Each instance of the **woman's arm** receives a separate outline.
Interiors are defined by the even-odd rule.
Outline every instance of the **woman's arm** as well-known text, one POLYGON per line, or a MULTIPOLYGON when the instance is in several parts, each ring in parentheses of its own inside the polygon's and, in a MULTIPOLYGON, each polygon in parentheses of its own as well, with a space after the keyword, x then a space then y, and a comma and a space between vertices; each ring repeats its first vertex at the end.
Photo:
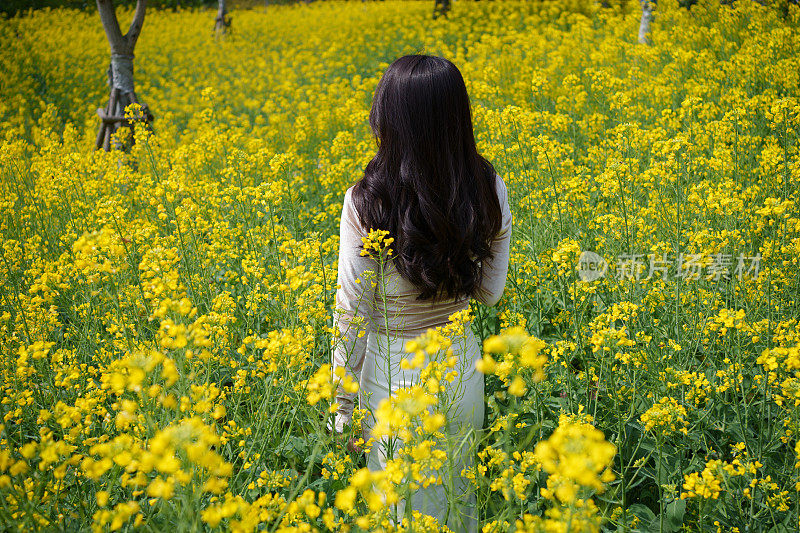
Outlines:
POLYGON ((489 306, 495 306, 502 296, 506 281, 509 262, 509 252, 512 224, 512 217, 509 206, 507 189, 502 179, 497 175, 497 192, 502 214, 502 221, 501 228, 491 246, 492 257, 484 261, 483 268, 483 277, 481 286, 476 295, 477 300, 489 306))
MULTIPOLYGON (((334 331, 339 333, 341 337, 335 340, 332 357, 332 372, 342 367, 355 381, 359 380, 366 352, 367 333, 370 331, 374 294, 371 278, 365 279, 364 271, 376 272, 376 265, 373 259, 361 255, 362 237, 366 237, 367 233, 361 225, 351 197, 351 188, 345 194, 340 226, 340 242, 336 299, 336 309, 334 317, 334 331)), ((339 386, 335 397, 339 407, 334 417, 335 430, 340 433, 346 424, 350 422, 356 393, 347 393, 339 386)))

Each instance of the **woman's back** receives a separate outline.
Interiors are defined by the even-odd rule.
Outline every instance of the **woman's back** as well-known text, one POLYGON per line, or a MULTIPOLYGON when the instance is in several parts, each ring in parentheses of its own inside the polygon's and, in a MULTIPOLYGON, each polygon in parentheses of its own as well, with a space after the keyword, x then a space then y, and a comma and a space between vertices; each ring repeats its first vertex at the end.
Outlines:
MULTIPOLYGON (((340 230, 340 252, 336 300, 338 316, 337 325, 342 338, 334 347, 333 370, 342 367, 360 382, 359 403, 366 412, 362 425, 365 439, 369 440, 379 406, 399 390, 420 383, 420 369, 403 368, 402 360, 409 356, 404 349, 407 342, 429 329, 447 324, 451 315, 468 307, 469 298, 419 299, 420 289, 399 273, 390 259, 383 263, 361 252, 368 233, 359 220, 351 199, 352 188, 345 194, 340 230)), ((458 377, 451 394, 456 400, 447 416, 448 424, 446 431, 455 440, 465 444, 471 440, 462 437, 482 428, 484 412, 483 376, 475 370, 475 362, 481 354, 477 340, 468 325, 459 339, 451 339, 458 377)), ((461 494, 468 493, 468 481, 457 475, 471 462, 467 448, 451 457, 450 468, 457 476, 449 489, 437 484, 419 490, 413 501, 413 509, 435 517, 455 531, 478 531, 474 508, 450 509, 453 496, 448 490, 461 494)), ((482 302, 493 306, 502 295, 507 273, 512 220, 504 183, 498 176, 496 186, 503 214, 501 229, 491 246, 492 257, 483 264, 482 282, 476 296, 482 302)), ((368 455, 368 467, 372 470, 384 470, 399 442, 389 446, 384 439, 374 444, 368 455)), ((334 417, 336 429, 341 432, 352 417, 355 395, 339 390, 336 402, 341 406, 334 417)), ((403 514, 401 501, 399 516, 403 514)))
MULTIPOLYGON (((359 404, 367 412, 362 423, 365 439, 369 439, 376 421, 373 415, 401 389, 421 383, 421 369, 404 363, 406 342, 449 321, 450 316, 467 308, 471 296, 488 305, 495 305, 502 295, 507 273, 512 220, 505 184, 476 149, 466 88, 458 69, 446 59, 427 56, 405 56, 392 63, 377 86, 369 121, 379 142, 378 152, 365 169, 364 177, 345 193, 341 220, 335 329, 340 335, 333 349, 333 372, 340 374, 342 369, 360 382, 359 404), (368 254, 370 229, 382 230, 393 240, 390 251, 368 254)), ((450 445, 447 468, 437 478, 449 477, 449 483, 422 487, 412 493, 411 508, 433 516, 456 531, 477 531, 475 499, 460 472, 472 462, 467 450, 475 432, 482 428, 484 412, 483 377, 474 367, 481 354, 479 344, 468 324, 461 333, 452 335, 448 361, 458 378, 444 386, 447 406, 439 405, 445 424, 441 431, 450 445)), ((368 468, 383 471, 402 442, 384 435, 368 451, 368 468)), ((335 429, 341 432, 352 416, 355 394, 338 390, 335 429)), ((397 516, 403 517, 406 500, 398 502, 397 516)))
MULTIPOLYGON (((469 307, 469 298, 429 299, 419 299, 420 289, 400 274, 393 261, 389 260, 384 266, 384 280, 376 285, 376 293, 372 296, 373 306, 371 320, 374 331, 405 337, 414 337, 423 333, 428 329, 442 326, 448 323, 451 315, 469 307)), ((485 304, 494 305, 501 297, 505 283, 508 265, 508 251, 512 218, 509 208, 505 184, 498 175, 496 187, 503 215, 501 229, 491 247, 493 257, 485 262, 480 290, 476 297, 485 304)), ((346 233, 341 236, 349 240, 339 246, 349 246, 354 250, 362 245, 362 238, 367 236, 366 230, 361 226, 352 203, 352 187, 345 195, 342 223, 360 229, 355 233, 346 233)), ((358 265, 349 265, 348 271, 354 272, 360 268, 375 269, 380 268, 375 261, 359 255, 358 265)), ((363 287, 351 288, 349 293, 357 299, 363 287)))

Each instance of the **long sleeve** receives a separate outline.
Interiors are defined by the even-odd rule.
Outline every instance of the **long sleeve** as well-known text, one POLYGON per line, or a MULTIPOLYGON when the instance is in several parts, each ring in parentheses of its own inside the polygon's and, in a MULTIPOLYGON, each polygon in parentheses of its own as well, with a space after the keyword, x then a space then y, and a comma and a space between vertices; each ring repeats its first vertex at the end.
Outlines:
MULTIPOLYGON (((351 198, 352 189, 348 189, 344 198, 340 229, 340 242, 337 287, 335 302, 334 331, 340 333, 340 338, 335 340, 332 357, 332 372, 342 367, 355 381, 359 380, 366 352, 367 334, 370 330, 374 298, 372 279, 364 275, 365 271, 376 272, 377 268, 374 260, 361 255, 362 238, 367 235, 359 220, 351 198)), ((339 433, 351 419, 356 393, 346 393, 340 386, 335 397, 340 409, 334 415, 335 430, 339 433)))
POLYGON ((512 217, 509 205, 507 189, 502 179, 497 175, 497 191, 502 213, 502 221, 501 228, 491 246, 492 257, 485 261, 483 267, 483 279, 480 289, 476 295, 477 300, 489 306, 495 306, 502 296, 506 282, 509 263, 509 253, 512 223, 512 217))

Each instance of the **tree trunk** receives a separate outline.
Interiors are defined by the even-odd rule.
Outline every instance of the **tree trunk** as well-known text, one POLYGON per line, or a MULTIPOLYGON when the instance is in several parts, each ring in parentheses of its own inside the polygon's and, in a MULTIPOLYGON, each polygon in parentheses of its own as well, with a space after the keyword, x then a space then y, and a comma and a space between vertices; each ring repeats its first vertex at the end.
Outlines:
POLYGON ((227 29, 231 24, 231 20, 228 14, 226 7, 226 0, 218 0, 218 10, 217 15, 215 19, 215 34, 220 35, 227 33, 227 29))
MULTIPOLYGON (((96 0, 100 17, 111 49, 111 60, 108 72, 108 83, 110 87, 109 100, 105 109, 98 108, 97 112, 101 119, 101 123, 97 138, 96 149, 102 148, 107 151, 111 149, 112 137, 122 126, 132 131, 134 122, 140 120, 148 124, 152 121, 153 117, 146 105, 139 103, 134 90, 133 63, 135 46, 142 28, 146 6, 146 0, 138 0, 133 20, 127 33, 122 35, 112 0, 96 0), (131 104, 139 104, 141 108, 134 117, 125 117, 125 108, 131 104)), ((115 142, 115 147, 123 148, 115 142)))
POLYGON ((433 16, 434 19, 438 18, 441 15, 447 18, 447 14, 450 10, 451 6, 450 0, 435 0, 433 16))
POLYGON ((654 18, 653 12, 653 8, 656 3, 656 0, 639 0, 642 8, 642 16, 641 18, 638 36, 638 42, 641 44, 650 44, 650 40, 648 35, 650 31, 650 25, 654 18))

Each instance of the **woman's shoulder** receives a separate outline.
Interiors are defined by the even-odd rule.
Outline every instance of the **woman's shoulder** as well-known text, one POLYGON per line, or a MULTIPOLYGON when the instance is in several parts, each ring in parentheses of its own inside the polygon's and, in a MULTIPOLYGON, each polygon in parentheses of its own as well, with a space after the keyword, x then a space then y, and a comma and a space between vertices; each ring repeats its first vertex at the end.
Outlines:
POLYGON ((362 197, 363 193, 363 188, 360 192, 358 189, 361 182, 357 181, 346 189, 343 198, 343 203, 352 205, 354 205, 357 199, 362 197))
POLYGON ((355 185, 353 185, 346 189, 343 198, 343 206, 345 211, 355 211, 354 204, 353 196, 355 185))
POLYGON ((508 191, 505 183, 499 173, 496 173, 496 187, 497 195, 501 210, 503 220, 500 235, 505 235, 512 225, 513 219, 509 203, 508 191))
POLYGON ((508 193, 506 185, 503 179, 499 173, 495 173, 495 184, 496 190, 501 207, 506 199, 507 200, 508 193))
POLYGON ((353 191, 356 185, 353 185, 346 190, 343 198, 342 217, 341 222, 348 224, 356 230, 358 234, 366 233, 361 223, 353 198, 353 191))

